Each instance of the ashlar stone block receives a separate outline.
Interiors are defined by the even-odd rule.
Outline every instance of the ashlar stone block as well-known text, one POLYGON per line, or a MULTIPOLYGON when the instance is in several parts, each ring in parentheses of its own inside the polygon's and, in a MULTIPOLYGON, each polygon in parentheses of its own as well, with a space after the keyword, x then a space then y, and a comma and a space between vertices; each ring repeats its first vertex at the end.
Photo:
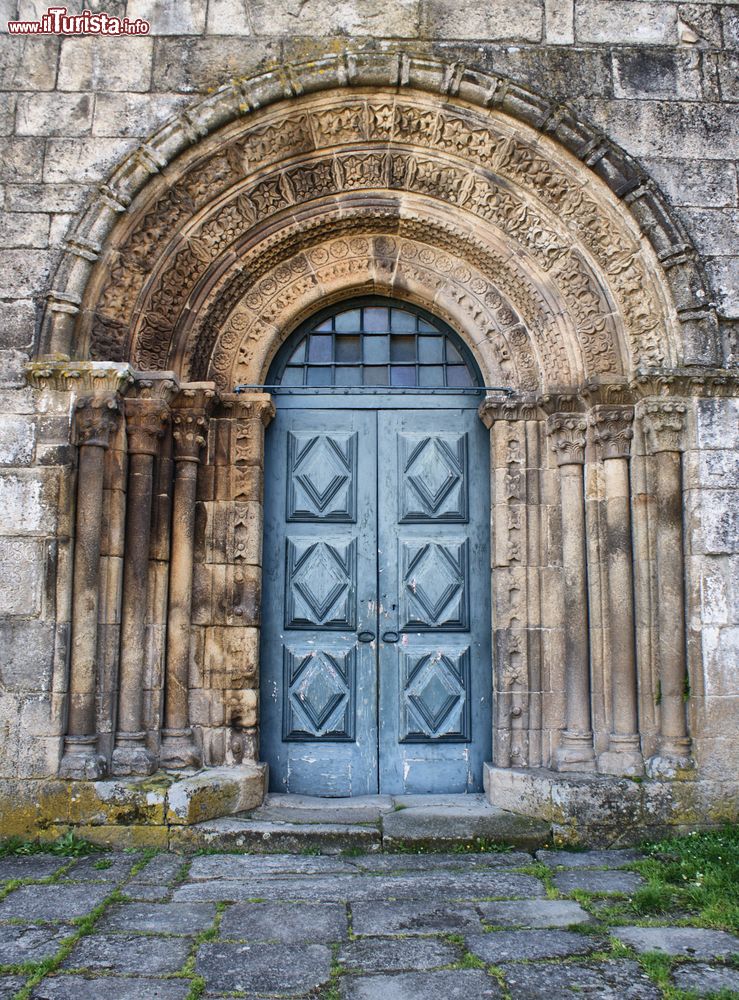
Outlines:
POLYGON ((19 99, 16 120, 17 135, 31 135, 82 136, 90 133, 93 110, 93 99, 91 94, 22 94, 19 99))
POLYGON ((0 614, 31 616, 37 615, 41 609, 41 599, 43 583, 43 551, 40 543, 34 540, 8 537, 0 539, 0 577, 3 582, 0 592, 0 614))
POLYGON ((62 41, 57 88, 61 91, 93 91, 114 92, 123 91, 146 92, 150 87, 153 47, 154 43, 151 37, 88 37, 66 37, 62 41))
POLYGON ((540 41, 543 31, 543 3, 539 0, 522 0, 518 2, 501 2, 493 4, 466 4, 444 0, 429 0, 424 6, 421 33, 429 38, 490 40, 505 39, 528 41, 540 41))
POLYGON ((206 0, 180 0, 175 5, 162 0, 128 0, 126 14, 131 19, 143 18, 150 23, 150 35, 178 35, 199 34, 204 31, 207 5, 206 0))
POLYGON ((614 44, 634 44, 673 45, 677 40, 677 6, 646 2, 634 2, 630 0, 579 0, 576 7, 575 24, 576 39, 578 43, 614 44))

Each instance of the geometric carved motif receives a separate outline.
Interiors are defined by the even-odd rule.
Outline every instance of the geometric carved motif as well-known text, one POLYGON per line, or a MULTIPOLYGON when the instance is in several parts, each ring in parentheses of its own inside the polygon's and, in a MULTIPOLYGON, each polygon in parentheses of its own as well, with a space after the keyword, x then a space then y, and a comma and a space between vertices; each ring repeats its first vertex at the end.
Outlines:
POLYGON ((313 539, 288 539, 287 541, 287 563, 285 617, 285 627, 303 629, 318 627, 329 629, 353 629, 355 625, 355 591, 356 540, 317 541, 313 539))
POLYGON ((356 433, 319 434, 289 432, 288 437, 288 501, 287 517, 288 521, 312 522, 317 521, 352 522, 356 519, 355 504, 357 437, 356 433))
POLYGON ((449 540, 431 542, 407 540, 402 543, 402 575, 400 623, 402 630, 423 630, 466 631, 469 626, 468 603, 468 542, 449 540))
POLYGON ((285 648, 284 659, 283 739, 295 741, 325 740, 330 741, 354 741, 355 717, 355 649, 336 651, 285 648))
POLYGON ((401 656, 400 701, 400 741, 405 743, 414 742, 470 742, 471 736, 470 674, 469 647, 460 652, 442 653, 438 650, 403 652, 401 656))
POLYGON ((399 437, 402 480, 400 487, 400 523, 417 523, 441 521, 454 522, 467 522, 467 434, 438 433, 430 435, 417 433, 401 433, 399 437))

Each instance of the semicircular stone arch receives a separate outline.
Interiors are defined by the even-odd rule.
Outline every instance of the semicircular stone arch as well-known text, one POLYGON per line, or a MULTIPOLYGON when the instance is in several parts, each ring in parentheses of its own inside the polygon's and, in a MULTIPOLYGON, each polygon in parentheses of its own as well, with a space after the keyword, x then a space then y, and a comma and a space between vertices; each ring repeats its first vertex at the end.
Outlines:
POLYGON ((184 379, 212 379, 226 391, 236 382, 259 383, 283 339, 318 305, 371 291, 425 305, 453 326, 474 350, 487 381, 529 391, 580 385, 592 378, 620 378, 641 369, 716 362, 715 322, 690 248, 655 191, 623 154, 558 110, 490 76, 411 59, 337 57, 219 90, 157 133, 118 169, 79 223, 50 294, 44 328, 44 351, 100 360, 126 360, 141 368, 174 369, 184 379))

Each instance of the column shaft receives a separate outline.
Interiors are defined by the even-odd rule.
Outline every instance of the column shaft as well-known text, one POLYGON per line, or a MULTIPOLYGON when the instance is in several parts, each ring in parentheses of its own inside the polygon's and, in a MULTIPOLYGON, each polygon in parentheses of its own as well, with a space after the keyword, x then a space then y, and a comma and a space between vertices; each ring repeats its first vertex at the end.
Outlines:
POLYGON ((576 414, 555 414, 549 418, 548 429, 558 461, 560 475, 564 596, 565 676, 565 728, 556 757, 556 767, 562 771, 591 771, 595 765, 591 722, 591 699, 584 488, 583 471, 586 424, 584 418, 576 414))
POLYGON ((72 609, 72 633, 70 657, 70 686, 67 731, 64 754, 60 766, 60 777, 98 779, 105 773, 105 762, 97 751, 95 698, 96 690, 101 538, 105 452, 118 417, 118 403, 114 396, 81 398, 77 404, 77 425, 79 455, 72 609))

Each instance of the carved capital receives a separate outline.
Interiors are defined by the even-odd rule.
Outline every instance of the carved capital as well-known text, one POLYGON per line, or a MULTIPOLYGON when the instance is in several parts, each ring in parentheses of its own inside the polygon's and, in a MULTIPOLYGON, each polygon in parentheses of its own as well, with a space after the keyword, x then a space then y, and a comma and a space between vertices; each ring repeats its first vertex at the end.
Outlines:
POLYGON ((224 417, 239 420, 259 419, 265 427, 270 423, 275 414, 275 407, 270 395, 266 393, 253 394, 235 393, 221 393, 220 398, 220 409, 224 417))
POLYGON ((629 458, 633 433, 634 407, 629 406, 597 405, 589 412, 589 421, 599 457, 604 460, 619 458, 629 458))
POLYGON ((478 413, 485 426, 490 429, 496 421, 514 421, 538 419, 539 411, 535 402, 530 399, 513 398, 497 399, 491 398, 485 400, 478 409, 478 413))
POLYGON ((557 413, 548 417, 546 427, 547 433, 551 439, 551 445, 557 459, 558 466, 584 463, 587 422, 584 416, 577 414, 557 413))
POLYGON ((128 398, 124 402, 124 408, 128 441, 128 451, 132 454, 143 454, 156 455, 158 451, 158 443, 165 431, 169 417, 169 410, 160 400, 128 398))
POLYGON ((686 404, 675 400, 644 401, 640 408, 648 450, 653 454, 661 452, 678 452, 682 450, 681 438, 684 429, 687 409, 686 404))
POLYGON ((184 383, 172 404, 172 418, 175 461, 199 462, 201 448, 205 445, 207 432, 209 414, 216 397, 215 387, 213 383, 184 383))
POLYGON ((110 437, 116 428, 120 413, 119 399, 114 393, 105 395, 85 396, 78 399, 76 403, 76 426, 77 442, 79 446, 90 446, 108 448, 110 441, 110 437))
POLYGON ((127 364, 119 364, 107 362, 72 361, 67 358, 57 356, 50 358, 42 358, 26 365, 26 373, 29 384, 36 388, 65 392, 75 392, 79 394, 98 394, 124 392, 133 381, 134 377, 131 367, 127 364))

